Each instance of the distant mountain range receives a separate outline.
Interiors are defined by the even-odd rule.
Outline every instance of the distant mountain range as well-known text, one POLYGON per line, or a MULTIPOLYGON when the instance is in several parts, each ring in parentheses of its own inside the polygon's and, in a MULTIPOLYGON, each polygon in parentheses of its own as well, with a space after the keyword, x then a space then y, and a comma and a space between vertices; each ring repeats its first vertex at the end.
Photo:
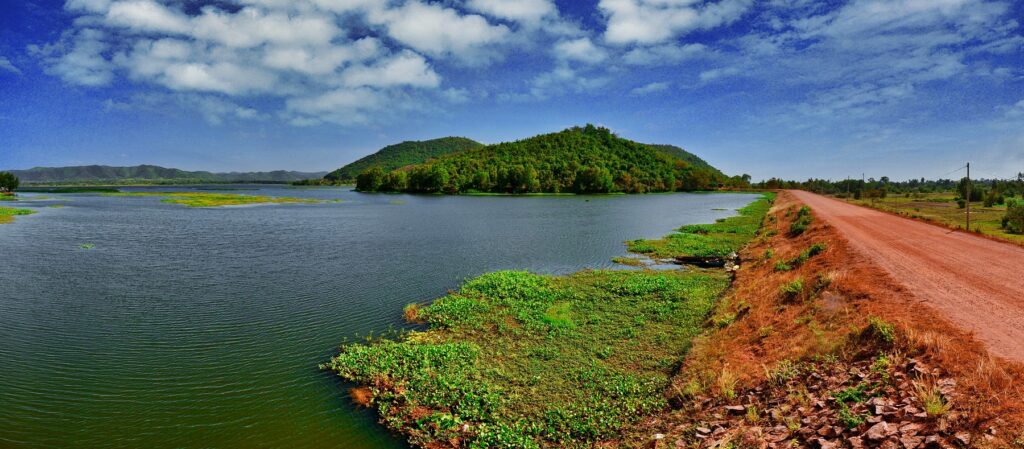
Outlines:
POLYGON ((10 170, 21 180, 22 184, 129 184, 133 183, 152 184, 178 184, 251 182, 256 183, 283 183, 323 177, 327 172, 315 172, 311 173, 288 171, 214 173, 203 171, 188 171, 151 165, 143 165, 128 167, 118 167, 98 165, 88 166, 54 167, 38 167, 27 170, 10 170))
POLYGON ((465 150, 482 147, 483 144, 464 137, 446 137, 424 141, 407 141, 385 147, 377 152, 362 158, 330 173, 324 177, 327 181, 336 182, 353 182, 359 174, 372 167, 378 167, 386 171, 390 171, 411 165, 423 163, 430 159, 465 150))

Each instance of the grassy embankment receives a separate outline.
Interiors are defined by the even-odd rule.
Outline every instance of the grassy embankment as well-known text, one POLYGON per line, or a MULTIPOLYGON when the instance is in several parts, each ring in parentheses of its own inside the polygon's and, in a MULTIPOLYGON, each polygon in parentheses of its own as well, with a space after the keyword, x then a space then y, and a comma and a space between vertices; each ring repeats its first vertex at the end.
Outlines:
POLYGON ((36 212, 32 210, 27 209, 23 209, 4 207, 0 207, 0 224, 8 224, 13 222, 16 216, 21 216, 35 214, 36 212))
MULTIPOLYGON (((847 199, 851 203, 886 211, 948 227, 952 229, 964 229, 966 225, 966 208, 958 208, 955 192, 919 194, 909 198, 894 196, 882 199, 863 199, 859 200, 847 199)), ((971 202, 971 230, 992 237, 1024 245, 1024 234, 1013 234, 1001 228, 1001 220, 1006 214, 1007 206, 1000 206, 984 207, 983 202, 971 202)))
MULTIPOLYGON (((426 306, 410 305, 405 311, 408 320, 430 324, 430 330, 406 333, 394 339, 378 339, 365 344, 348 344, 326 366, 348 380, 365 386, 352 391, 354 401, 378 407, 383 424, 408 436, 413 444, 426 447, 589 447, 597 442, 614 438, 624 426, 666 407, 665 389, 695 336, 704 331, 707 315, 730 282, 723 270, 620 271, 601 270, 554 277, 515 271, 491 273, 466 282, 461 289, 426 306)), ((741 215, 707 227, 715 234, 728 234, 732 252, 754 237, 771 200, 764 197, 743 210, 741 215)))
POLYGON ((105 196, 134 197, 166 197, 161 202, 183 205, 189 207, 213 207, 266 204, 301 203, 319 203, 319 200, 287 197, 277 197, 257 195, 228 194, 204 192, 119 192, 115 193, 106 193, 105 196))
POLYGON ((815 218, 814 212, 784 192, 769 212, 760 236, 742 250, 744 263, 728 293, 716 305, 710 320, 715 328, 696 339, 668 389, 671 409, 633 424, 611 447, 712 448, 814 447, 829 448, 1024 447, 1024 367, 990 357, 981 344, 936 313, 909 298, 900 285, 879 268, 858 257, 835 230, 815 218))

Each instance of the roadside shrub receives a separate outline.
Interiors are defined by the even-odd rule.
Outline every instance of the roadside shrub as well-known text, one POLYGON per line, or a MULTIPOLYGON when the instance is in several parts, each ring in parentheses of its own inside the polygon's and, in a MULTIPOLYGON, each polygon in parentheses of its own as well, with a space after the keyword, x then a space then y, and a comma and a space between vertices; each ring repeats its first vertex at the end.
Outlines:
POLYGON ((872 316, 873 317, 869 317, 869 325, 868 330, 874 335, 886 343, 893 343, 895 340, 895 326, 892 324, 885 321, 880 318, 872 316))
POLYGON ((963 209, 966 207, 966 203, 965 200, 961 198, 957 198, 956 201, 958 208, 963 209))
POLYGON ((804 233, 813 221, 813 218, 810 214, 811 210, 808 206, 804 206, 799 209, 789 229, 789 235, 792 237, 798 236, 804 233))
POLYGON ((1024 204, 1014 202, 1012 205, 1008 206, 1006 214, 1003 219, 1003 226, 1008 232, 1016 234, 1024 234, 1024 204))

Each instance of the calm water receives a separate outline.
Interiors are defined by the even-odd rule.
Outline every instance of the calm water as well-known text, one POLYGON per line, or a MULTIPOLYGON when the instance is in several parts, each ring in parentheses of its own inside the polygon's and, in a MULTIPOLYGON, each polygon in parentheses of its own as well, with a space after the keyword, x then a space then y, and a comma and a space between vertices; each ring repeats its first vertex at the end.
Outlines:
POLYGON ((611 257, 624 254, 625 239, 661 236, 681 224, 707 222, 728 215, 754 198, 749 195, 667 195, 583 197, 444 197, 358 194, 345 189, 292 189, 284 187, 256 187, 263 194, 344 200, 345 203, 194 209, 160 203, 158 198, 124 198, 89 195, 47 195, 51 199, 16 203, 39 211, 0 228, 0 447, 33 448, 404 448, 405 444, 376 424, 372 411, 355 410, 345 396, 348 387, 317 368, 343 340, 400 325, 403 305, 440 296, 466 278, 497 269, 525 269, 546 273, 568 273, 587 267, 611 267, 611 257))

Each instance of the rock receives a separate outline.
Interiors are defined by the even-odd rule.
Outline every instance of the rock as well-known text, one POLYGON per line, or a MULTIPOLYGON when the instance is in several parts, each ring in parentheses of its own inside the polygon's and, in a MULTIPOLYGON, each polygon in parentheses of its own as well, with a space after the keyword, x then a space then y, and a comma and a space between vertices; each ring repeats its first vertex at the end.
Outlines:
POLYGON ((889 434, 889 424, 883 421, 874 425, 867 430, 863 436, 870 441, 881 441, 885 439, 889 434))
POLYGON ((703 434, 706 435, 711 433, 711 429, 706 427, 697 427, 696 430, 699 434, 703 434))
POLYGON ((954 379, 943 379, 936 382, 940 392, 945 396, 951 396, 955 392, 956 382, 954 379))
POLYGON ((727 406, 723 407, 729 412, 735 414, 742 414, 746 412, 746 407, 740 405, 736 405, 734 406, 727 406))
POLYGON ((963 431, 961 432, 957 432, 954 436, 955 440, 963 446, 967 446, 971 443, 972 439, 971 434, 967 432, 963 431))
POLYGON ((851 446, 854 449, 861 449, 865 447, 865 445, 861 437, 852 437, 847 440, 847 441, 851 446))
POLYGON ((899 428, 900 433, 904 436, 913 436, 918 434, 924 429, 924 425, 917 423, 903 423, 899 428))
POLYGON ((818 439, 817 441, 819 449, 838 449, 839 445, 835 442, 830 441, 825 439, 818 439))
POLYGON ((906 436, 899 439, 904 449, 914 449, 919 448, 922 444, 924 440, 923 438, 915 436, 906 436))

